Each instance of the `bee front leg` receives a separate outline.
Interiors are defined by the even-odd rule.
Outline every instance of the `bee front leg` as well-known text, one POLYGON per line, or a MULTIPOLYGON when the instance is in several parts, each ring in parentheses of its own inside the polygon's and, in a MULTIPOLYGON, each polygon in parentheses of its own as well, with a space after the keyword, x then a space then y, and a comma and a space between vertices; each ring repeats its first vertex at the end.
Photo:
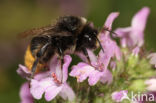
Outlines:
POLYGON ((37 58, 34 62, 32 66, 31 73, 31 77, 29 78, 33 79, 35 71, 36 71, 37 65, 39 61, 39 58, 37 58))
POLYGON ((82 51, 84 55, 85 55, 87 59, 89 64, 91 64, 91 62, 86 48, 83 48, 82 51))
POLYGON ((36 58, 36 59, 33 64, 31 71, 31 80, 34 76, 34 74, 37 68, 37 67, 39 60, 44 54, 46 50, 50 43, 45 44, 37 53, 36 58))
POLYGON ((58 49, 61 62, 61 70, 63 68, 64 60, 64 55, 62 50, 59 46, 58 49))

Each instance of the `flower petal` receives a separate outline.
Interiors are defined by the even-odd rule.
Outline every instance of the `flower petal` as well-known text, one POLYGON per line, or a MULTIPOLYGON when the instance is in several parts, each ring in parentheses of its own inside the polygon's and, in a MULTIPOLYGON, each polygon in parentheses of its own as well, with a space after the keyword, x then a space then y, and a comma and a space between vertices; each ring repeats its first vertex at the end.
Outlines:
POLYGON ((111 61, 110 66, 111 69, 115 70, 117 65, 115 61, 111 61))
POLYGON ((43 88, 39 85, 38 84, 38 82, 34 80, 32 80, 32 82, 30 90, 31 93, 35 99, 41 99, 44 92, 44 88, 43 88), (33 83, 34 85, 32 85, 33 83), (37 85, 35 85, 36 83, 37 85))
POLYGON ((130 46, 133 45, 133 42, 131 38, 130 39, 130 34, 132 30, 132 27, 128 27, 124 28, 117 28, 115 31, 116 35, 113 36, 121 38, 120 42, 121 42, 122 47, 130 46))
POLYGON ((66 81, 68 77, 68 68, 72 60, 72 58, 68 55, 67 54, 64 58, 63 71, 63 80, 62 81, 63 83, 66 82, 66 81))
POLYGON ((79 52, 74 53, 81 58, 79 59, 81 59, 85 62, 88 63, 88 61, 85 55, 83 54, 85 53, 79 52))
POLYGON ((125 46, 132 47, 137 46, 141 47, 143 45, 144 41, 144 31, 146 24, 147 18, 149 14, 150 11, 148 7, 145 7, 143 8, 134 16, 132 20, 131 27, 123 28, 119 28, 115 30, 115 34, 116 32, 117 34, 116 36, 121 38, 121 44, 124 48, 125 46))
POLYGON ((50 71, 49 70, 50 76, 53 72, 54 73, 56 74, 56 78, 60 81, 62 80, 63 75, 62 74, 61 61, 62 60, 58 59, 58 57, 56 55, 53 57, 52 58, 50 61, 49 65, 50 71))
POLYGON ((72 69, 70 73, 69 74, 69 75, 74 77, 80 74, 81 73, 76 71, 79 71, 84 67, 89 65, 83 62, 81 62, 79 63, 76 65, 72 66, 72 69))
MULTIPOLYGON (((118 17, 119 13, 118 12, 114 12, 114 13, 109 14, 109 16, 108 16, 106 21, 104 25, 104 29, 107 28, 110 30, 112 29, 112 24, 114 20, 118 17)), ((107 42, 107 38, 110 38, 109 34, 111 33, 108 31, 104 31, 106 30, 102 31, 100 34, 100 38, 99 36, 101 42, 105 42, 105 38, 107 42)))
POLYGON ((135 47, 132 51, 132 55, 137 56, 138 56, 138 55, 140 51, 140 47, 136 46, 138 47, 135 47))
POLYGON ((59 94, 62 98, 66 100, 67 98, 69 101, 73 101, 75 97, 75 94, 71 87, 66 83, 65 83, 60 93, 59 94))
POLYGON ((60 86, 53 86, 55 85, 51 86, 45 90, 45 99, 48 101, 50 101, 56 97, 58 93, 62 90, 62 85, 60 86))
POLYGON ((24 66, 20 64, 19 63, 19 68, 17 69, 17 73, 22 77, 27 79, 31 76, 31 72, 27 69, 28 68, 24 66))
POLYGON ((29 83, 27 82, 25 83, 21 86, 20 93, 21 103, 33 103, 33 98, 31 94, 30 93, 29 83))
POLYGON ((131 27, 132 25, 132 28, 131 35, 130 35, 134 43, 134 45, 137 44, 138 46, 142 46, 144 42, 144 31, 146 24, 147 18, 149 14, 150 11, 148 7, 145 7, 143 8, 133 17, 131 27))
POLYGON ((50 73, 55 73, 56 74, 56 78, 60 81, 62 81, 63 75, 61 65, 61 60, 59 59, 55 56, 56 57, 52 58, 50 65, 50 73))
POLYGON ((155 65, 155 69, 156 67, 156 53, 151 53, 147 58, 151 59, 150 60, 150 64, 155 65))
POLYGON ((155 93, 156 89, 156 79, 154 78, 152 79, 146 80, 145 83, 147 86, 146 90, 147 89, 149 91, 154 91, 155 93))
POLYGON ((119 37, 124 37, 128 36, 128 35, 132 29, 131 27, 128 27, 124 28, 117 28, 115 31, 116 34, 112 36, 119 37))
POLYGON ((108 16, 106 21, 104 25, 105 26, 109 28, 110 30, 112 28, 112 24, 115 19, 119 16, 119 12, 114 12, 110 14, 108 15, 110 16, 108 16))
POLYGON ((97 58, 93 51, 92 51, 88 49, 87 48, 88 55, 90 59, 91 62, 97 62, 97 58))
POLYGON ((100 80, 103 84, 107 82, 108 85, 112 83, 113 79, 112 73, 107 69, 103 72, 103 74, 100 79, 100 80))
POLYGON ((127 94, 129 92, 126 90, 122 90, 118 92, 113 92, 112 95, 112 99, 117 102, 122 102, 123 99, 127 99, 130 100, 130 99, 127 94))
POLYGON ((62 81, 63 75, 62 71, 63 73, 61 66, 61 61, 62 60, 58 61, 57 65, 55 69, 56 69, 56 72, 55 72, 58 80, 61 81, 62 81))
POLYGON ((73 77, 77 77, 77 81, 80 82, 84 81, 86 78, 87 80, 87 78, 90 74, 93 70, 94 71, 95 68, 85 63, 81 62, 82 63, 77 64, 79 65, 73 66, 72 70, 69 75, 73 77))
POLYGON ((98 61, 104 64, 104 67, 103 70, 107 69, 108 66, 112 56, 112 54, 110 54, 110 52, 109 53, 107 52, 104 53, 101 50, 99 54, 99 58, 98 59, 98 61), (108 54, 107 53, 108 53, 108 54))
POLYGON ((93 71, 91 72, 93 73, 90 73, 88 81, 89 83, 89 85, 93 86, 94 85, 98 82, 102 75, 102 73, 96 70, 95 70, 93 71))
POLYGON ((58 60, 57 56, 56 56, 52 57, 52 58, 49 63, 50 72, 54 72, 55 74, 56 70, 56 66, 58 65, 58 60))
POLYGON ((106 69, 111 58, 115 56, 117 59, 117 60, 121 60, 120 59, 122 55, 122 54, 119 47, 118 46, 116 42, 111 39, 109 35, 101 34, 102 38, 101 36, 101 42, 103 49, 104 47, 104 52, 103 54, 102 49, 99 53, 99 58, 97 58, 101 60, 99 61, 102 61, 105 65, 105 67, 106 69))
POLYGON ((34 78, 36 80, 40 80, 44 78, 46 78, 50 76, 51 76, 50 71, 45 71, 47 72, 42 72, 35 75, 34 78))
POLYGON ((34 98, 37 99, 41 99, 43 94, 48 87, 56 84, 54 83, 52 78, 44 78, 46 79, 42 79, 41 81, 38 81, 34 79, 31 80, 31 86, 30 91, 34 98))
POLYGON ((149 8, 147 7, 142 8, 135 16, 134 16, 132 20, 132 25, 131 23, 133 29, 134 27, 135 31, 136 29, 140 31, 144 31, 146 25, 146 21, 148 16, 150 12, 149 8))

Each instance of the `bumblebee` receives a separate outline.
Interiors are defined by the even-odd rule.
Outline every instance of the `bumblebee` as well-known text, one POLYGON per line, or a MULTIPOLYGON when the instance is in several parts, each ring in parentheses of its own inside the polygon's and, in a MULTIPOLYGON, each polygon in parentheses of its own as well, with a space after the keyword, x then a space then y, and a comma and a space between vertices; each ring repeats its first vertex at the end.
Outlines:
POLYGON ((34 73, 39 72, 43 69, 41 68, 46 68, 46 66, 50 59, 55 55, 56 55, 60 58, 61 62, 62 65, 63 63, 63 59, 64 55, 69 54, 73 54, 77 52, 82 52, 87 58, 90 63, 89 55, 88 57, 87 49, 89 49, 93 50, 99 47, 99 45, 102 49, 104 51, 102 47, 98 38, 99 33, 98 30, 91 25, 91 22, 88 22, 85 18, 81 17, 73 16, 64 16, 58 18, 57 22, 51 25, 49 25, 45 27, 38 28, 27 31, 23 33, 22 34, 23 37, 25 37, 29 35, 33 35, 33 37, 26 51, 25 58, 25 64, 28 69, 32 72, 32 78, 34 74, 34 73))

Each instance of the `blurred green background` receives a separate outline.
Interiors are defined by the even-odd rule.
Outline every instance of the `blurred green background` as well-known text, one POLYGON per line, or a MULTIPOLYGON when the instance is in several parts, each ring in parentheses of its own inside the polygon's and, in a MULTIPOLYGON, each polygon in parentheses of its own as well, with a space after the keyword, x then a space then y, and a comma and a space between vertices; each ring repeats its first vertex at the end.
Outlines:
POLYGON ((100 27, 103 25, 105 20, 109 13, 115 11, 119 11, 120 15, 114 23, 113 28, 114 29, 117 27, 125 27, 129 26, 132 18, 134 14, 144 6, 148 6, 151 10, 146 27, 145 34, 145 45, 148 50, 152 51, 156 51, 156 28, 155 30, 156 22, 156 0, 11 0, 0 0, 0 103, 17 103, 20 101, 19 96, 19 90, 21 85, 25 80, 16 74, 16 70, 19 63, 23 64, 23 58, 27 44, 29 43, 29 39, 21 39, 21 40, 17 38, 17 34, 24 31, 34 27, 38 27, 46 25, 54 21, 58 16, 67 15, 73 15, 84 16, 89 20, 94 22, 95 26, 100 27))

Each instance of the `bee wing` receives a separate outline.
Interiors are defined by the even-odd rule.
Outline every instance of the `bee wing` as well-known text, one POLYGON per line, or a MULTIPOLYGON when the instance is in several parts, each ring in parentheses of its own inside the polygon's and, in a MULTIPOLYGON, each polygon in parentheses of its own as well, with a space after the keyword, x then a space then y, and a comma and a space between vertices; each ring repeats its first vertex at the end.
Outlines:
POLYGON ((38 35, 43 33, 51 29, 52 29, 52 25, 47 25, 49 26, 46 26, 38 28, 34 28, 30 30, 28 30, 19 34, 18 37, 23 38, 27 37, 28 36, 38 35))

